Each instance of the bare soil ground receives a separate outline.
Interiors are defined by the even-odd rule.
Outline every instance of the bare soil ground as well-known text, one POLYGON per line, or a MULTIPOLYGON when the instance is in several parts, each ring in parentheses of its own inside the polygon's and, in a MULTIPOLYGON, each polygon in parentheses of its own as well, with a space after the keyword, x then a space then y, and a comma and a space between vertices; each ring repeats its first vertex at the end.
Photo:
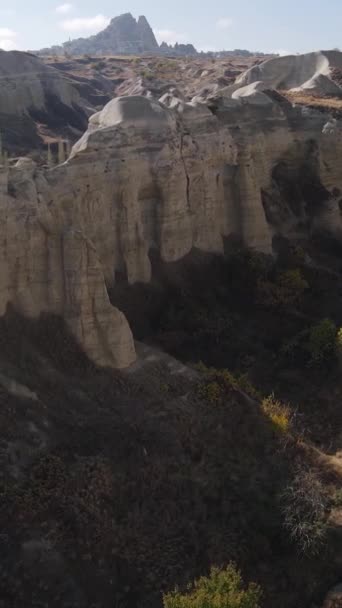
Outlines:
POLYGON ((203 89, 217 86, 222 87, 232 83, 238 75, 260 60, 257 56, 249 58, 236 56, 228 59, 187 58, 125 56, 109 57, 84 57, 67 59, 56 57, 43 58, 45 62, 75 78, 84 79, 90 82, 100 75, 110 83, 112 83, 112 96, 131 94, 136 91, 142 94, 150 89, 156 95, 161 95, 171 88, 176 88, 181 94, 190 99, 203 89))

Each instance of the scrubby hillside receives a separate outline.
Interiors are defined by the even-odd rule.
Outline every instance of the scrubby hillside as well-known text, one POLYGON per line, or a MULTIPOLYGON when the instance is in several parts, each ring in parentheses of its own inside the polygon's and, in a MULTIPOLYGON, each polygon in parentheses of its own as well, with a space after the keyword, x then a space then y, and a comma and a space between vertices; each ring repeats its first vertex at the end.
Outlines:
POLYGON ((247 252, 225 262, 218 258, 195 260, 161 269, 154 287, 134 287, 130 306, 130 293, 120 293, 135 333, 188 361, 187 368, 154 348, 137 344, 138 361, 124 373, 95 368, 74 343, 59 320, 48 316, 33 324, 8 312, 0 327, 1 443, 2 474, 0 511, 2 555, 0 593, 7 607, 39 607, 42 601, 54 606, 161 606, 161 594, 189 582, 215 564, 219 566, 235 561, 242 570, 245 580, 255 580, 263 589, 263 608, 295 608, 319 602, 338 578, 341 557, 338 525, 340 511, 341 461, 334 456, 340 443, 341 417, 338 398, 342 390, 337 359, 339 340, 336 328, 341 323, 339 273, 304 264, 302 251, 297 250, 275 267, 266 258, 256 258, 247 252), (201 360, 217 369, 192 365, 201 360))

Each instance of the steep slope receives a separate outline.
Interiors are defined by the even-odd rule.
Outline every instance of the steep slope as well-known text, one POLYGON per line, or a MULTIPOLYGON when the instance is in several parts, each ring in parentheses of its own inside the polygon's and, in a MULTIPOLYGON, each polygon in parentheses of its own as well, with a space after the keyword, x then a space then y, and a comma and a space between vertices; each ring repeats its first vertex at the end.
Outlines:
MULTIPOLYGON (((30 323, 10 314, 0 322, 0 410, 1 432, 0 523, 1 537, 0 597, 6 608, 39 608, 46 603, 52 608, 113 608, 113 602, 125 608, 162 607, 161 592, 185 585, 214 563, 223 564, 235 559, 247 579, 256 580, 264 587, 263 608, 296 608, 319 603, 319 599, 338 579, 340 550, 307 557, 298 554, 283 526, 280 495, 295 475, 297 465, 319 467, 310 450, 289 436, 277 433, 258 402, 227 382, 222 400, 213 403, 205 397, 206 379, 154 350, 141 348, 139 364, 127 373, 96 369, 78 348, 60 321, 47 316, 38 323, 30 323)), ((326 468, 326 488, 331 476, 326 468)))

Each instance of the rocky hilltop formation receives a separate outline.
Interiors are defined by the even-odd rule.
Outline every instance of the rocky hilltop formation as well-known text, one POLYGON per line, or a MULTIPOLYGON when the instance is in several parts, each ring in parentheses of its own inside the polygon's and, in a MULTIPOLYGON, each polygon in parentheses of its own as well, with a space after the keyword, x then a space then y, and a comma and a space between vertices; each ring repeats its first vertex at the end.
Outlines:
POLYGON ((179 56, 187 56, 189 57, 198 55, 196 48, 191 44, 181 44, 175 43, 175 45, 169 45, 163 41, 160 46, 160 52, 166 55, 179 56))
POLYGON ((66 42, 61 46, 57 46, 41 50, 39 54, 61 54, 82 55, 86 54, 99 55, 109 55, 118 54, 131 55, 146 53, 154 53, 159 51, 159 46, 152 30, 145 16, 141 16, 136 20, 130 13, 126 13, 117 17, 113 18, 107 28, 96 35, 86 38, 82 38, 66 42))
POLYGON ((269 88, 296 91, 306 91, 320 95, 333 95, 342 96, 342 87, 340 86, 342 79, 342 53, 339 51, 320 51, 301 55, 292 55, 281 57, 277 57, 269 59, 259 65, 254 66, 245 73, 238 77, 236 82, 241 86, 261 81, 269 88))
POLYGON ((222 254, 230 242, 240 242, 249 247, 271 254, 275 236, 307 236, 317 231, 324 231, 337 239, 341 239, 341 208, 342 175, 340 164, 342 138, 341 123, 320 112, 294 107, 280 95, 259 84, 232 91, 228 87, 207 101, 199 98, 187 103, 168 93, 159 101, 142 97, 126 97, 113 100, 100 112, 91 117, 88 130, 75 146, 67 162, 53 169, 39 168, 29 159, 20 159, 1 170, 1 315, 9 304, 24 315, 36 317, 44 311, 62 315, 89 356, 99 364, 124 367, 134 360, 134 344, 126 318, 110 304, 106 289, 114 288, 118 273, 130 283, 151 281, 150 251, 156 250, 163 263, 179 260, 193 249, 222 254))

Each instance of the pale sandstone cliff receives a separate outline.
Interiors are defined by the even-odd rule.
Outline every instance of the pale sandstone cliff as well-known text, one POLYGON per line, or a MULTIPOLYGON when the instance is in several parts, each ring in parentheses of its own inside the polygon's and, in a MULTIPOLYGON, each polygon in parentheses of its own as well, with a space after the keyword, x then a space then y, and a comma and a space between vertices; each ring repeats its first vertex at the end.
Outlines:
POLYGON ((225 92, 210 101, 210 109, 200 101, 188 104, 169 96, 162 103, 141 97, 116 98, 90 120, 89 129, 75 146, 68 161, 53 169, 39 169, 26 158, 0 173, 0 240, 0 314, 4 313, 9 302, 24 315, 37 316, 43 311, 62 315, 90 357, 99 364, 120 367, 128 366, 135 358, 133 338, 125 317, 110 304, 106 287, 114 287, 116 271, 126 275, 129 283, 151 279, 150 249, 157 248, 164 263, 178 260, 195 248, 210 252, 223 253, 226 239, 237 237, 246 245, 268 253, 272 252, 272 239, 275 234, 296 235, 322 227, 340 238, 341 230, 339 199, 342 188, 341 153, 342 133, 339 121, 329 122, 327 116, 293 108, 280 97, 254 88, 250 95, 231 99, 225 92), (320 184, 320 199, 310 206, 310 186, 320 184), (292 208, 284 182, 292 185, 297 207, 292 208), (297 189, 303 174, 305 178, 302 188, 297 189))

